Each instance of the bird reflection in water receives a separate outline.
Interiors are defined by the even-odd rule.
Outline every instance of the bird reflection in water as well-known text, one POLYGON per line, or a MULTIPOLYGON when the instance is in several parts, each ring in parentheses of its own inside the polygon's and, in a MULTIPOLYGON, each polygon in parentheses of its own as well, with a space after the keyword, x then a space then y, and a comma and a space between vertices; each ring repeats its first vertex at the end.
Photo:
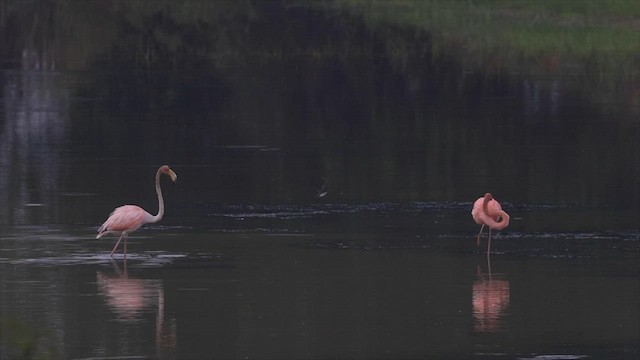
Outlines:
POLYGON ((504 279, 502 275, 492 275, 491 268, 490 258, 487 256, 487 273, 483 273, 480 266, 478 266, 478 278, 473 282, 472 296, 472 300, 474 320, 474 332, 496 332, 508 330, 506 318, 508 314, 510 301, 510 288, 509 281, 504 279))
POLYGON ((97 278, 98 291, 106 300, 109 307, 116 315, 118 320, 127 322, 138 321, 146 314, 155 312, 156 316, 155 327, 156 357, 164 359, 169 358, 175 358, 177 341, 177 330, 175 318, 165 320, 164 307, 164 291, 162 281, 158 279, 141 279, 128 276, 126 259, 124 263, 124 271, 121 272, 117 264, 112 260, 112 264, 115 270, 115 276, 110 276, 98 271, 97 278))

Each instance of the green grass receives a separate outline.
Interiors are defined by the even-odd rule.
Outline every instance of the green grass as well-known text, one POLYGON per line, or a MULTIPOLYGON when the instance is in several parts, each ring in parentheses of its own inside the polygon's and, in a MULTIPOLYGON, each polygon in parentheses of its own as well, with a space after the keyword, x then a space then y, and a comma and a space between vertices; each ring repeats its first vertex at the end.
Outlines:
POLYGON ((412 26, 433 34, 435 51, 456 44, 465 54, 466 61, 472 64, 479 65, 498 62, 505 68, 515 71, 557 71, 585 75, 595 75, 612 74, 625 76, 640 73, 640 1, 633 0, 405 0, 335 0, 330 6, 346 11, 359 14, 373 27, 383 25, 412 26))

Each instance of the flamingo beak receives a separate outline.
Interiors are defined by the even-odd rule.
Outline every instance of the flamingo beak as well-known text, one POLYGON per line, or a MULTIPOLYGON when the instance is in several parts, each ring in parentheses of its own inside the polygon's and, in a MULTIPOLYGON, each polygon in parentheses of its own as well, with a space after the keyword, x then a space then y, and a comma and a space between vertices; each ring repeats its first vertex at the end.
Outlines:
POLYGON ((173 182, 175 183, 177 180, 177 175, 173 170, 169 169, 168 172, 168 174, 173 182))

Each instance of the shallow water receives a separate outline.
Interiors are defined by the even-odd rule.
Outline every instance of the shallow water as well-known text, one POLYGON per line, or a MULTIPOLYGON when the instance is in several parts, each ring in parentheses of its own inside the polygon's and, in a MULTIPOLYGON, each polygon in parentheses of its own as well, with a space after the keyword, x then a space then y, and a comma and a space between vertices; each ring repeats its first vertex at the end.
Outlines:
POLYGON ((385 47, 402 37, 411 49, 425 40, 397 29, 369 29, 362 19, 298 7, 281 7, 275 9, 238 2, 238 8, 256 6, 242 16, 221 17, 219 28, 230 27, 233 41, 207 28, 173 27, 186 19, 152 13, 152 2, 130 11, 131 18, 104 18, 100 3, 20 9, 36 2, 15 2, 9 8, 20 21, 3 21, 0 92, 0 358, 50 358, 83 359, 125 358, 230 359, 424 358, 443 359, 637 359, 640 355, 640 245, 638 109, 624 97, 607 104, 597 103, 584 85, 567 78, 508 77, 481 69, 464 69, 436 57, 429 59, 385 47), (161 180, 167 209, 163 220, 130 235, 126 262, 121 253, 108 257, 116 238, 95 239, 97 229, 114 207, 132 202, 154 213, 158 207, 152 183, 157 166, 167 163, 178 173, 178 183, 161 180), (170 52, 174 63, 141 69, 139 48, 126 46, 149 40, 147 35, 175 31, 200 35, 215 56, 185 60, 170 52), (492 234, 491 257, 486 256, 487 233, 477 248, 478 227, 469 215, 473 201, 490 190, 512 217, 509 228, 492 234), (40 30, 42 22, 32 23, 32 9, 59 31, 40 30), (284 25, 293 36, 282 43, 284 25))
MULTIPOLYGON (((1 236, 0 263, 2 274, 3 318, 18 321, 31 332, 39 345, 70 359, 122 357, 129 358, 394 358, 491 358, 562 359, 597 358, 630 359, 638 356, 638 238, 631 232, 543 233, 531 234, 516 231, 527 217, 513 222, 513 230, 494 234, 490 259, 485 253, 486 234, 480 249, 475 246, 476 227, 469 225, 468 204, 415 203, 406 205, 388 204, 277 206, 218 206, 184 222, 205 224, 199 227, 171 224, 171 219, 133 234, 129 241, 127 261, 118 253, 113 261, 108 254, 115 239, 91 239, 93 228, 45 227, 22 228, 1 236), (209 217, 229 220, 226 228, 206 226, 209 217), (447 221, 464 230, 449 232, 447 221)), ((567 210, 547 207, 532 212, 562 213, 567 210)), ((19 326, 8 322, 4 328, 13 331, 19 326)))

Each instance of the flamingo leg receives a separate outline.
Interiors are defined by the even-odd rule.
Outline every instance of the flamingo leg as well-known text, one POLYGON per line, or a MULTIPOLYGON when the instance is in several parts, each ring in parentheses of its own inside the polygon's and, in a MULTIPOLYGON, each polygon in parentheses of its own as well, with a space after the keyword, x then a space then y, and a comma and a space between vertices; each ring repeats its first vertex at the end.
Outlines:
POLYGON ((483 229, 485 225, 483 223, 480 230, 480 231, 477 238, 477 246, 481 245, 480 244, 480 240, 483 229))
POLYGON ((489 253, 487 256, 487 266, 488 270, 489 280, 491 283, 492 278, 491 263, 489 253))
POLYGON ((119 276, 117 277, 121 277, 121 272, 119 268, 119 267, 113 258, 111 258, 110 261, 116 274, 119 276))
POLYGON ((119 244, 122 239, 126 234, 126 232, 122 232, 122 233, 115 245, 112 251, 110 255, 112 259, 113 257, 113 255, 117 248, 119 244))
POLYGON ((489 228, 489 235, 488 242, 487 253, 487 257, 489 257, 491 244, 491 228, 489 228))

